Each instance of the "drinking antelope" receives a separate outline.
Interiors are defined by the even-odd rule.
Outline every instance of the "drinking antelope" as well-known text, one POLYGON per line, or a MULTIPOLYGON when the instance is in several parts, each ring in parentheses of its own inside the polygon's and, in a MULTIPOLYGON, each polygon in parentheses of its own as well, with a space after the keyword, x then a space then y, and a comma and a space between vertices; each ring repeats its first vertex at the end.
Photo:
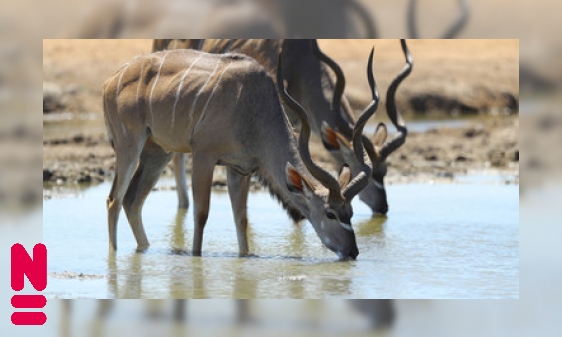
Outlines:
MULTIPOLYGON (((384 214, 388 211, 388 207, 386 191, 384 184, 384 179, 387 173, 387 167, 386 158, 405 143, 408 131, 405 122, 397 108, 396 104, 395 95, 398 87, 403 80, 411 73, 413 65, 413 58, 409 51, 405 40, 401 38, 401 46, 406 60, 406 64, 399 74, 392 81, 387 91, 385 104, 387 113, 391 121, 396 128, 398 132, 393 139, 387 141, 387 129, 385 123, 379 123, 373 136, 370 140, 363 136, 363 144, 372 164, 372 169, 370 181, 375 187, 375 191, 376 201, 372 203, 377 208, 371 207, 374 211, 378 210, 384 214)), ((338 130, 334 129, 327 123, 323 122, 322 127, 322 139, 325 147, 331 151, 338 151, 342 156, 344 161, 354 164, 354 153, 350 140, 353 135, 353 125, 349 123, 339 114, 337 120, 338 130)))
MULTIPOLYGON (((210 54, 193 50, 173 50, 138 56, 126 64, 104 83, 103 93, 105 122, 110 143, 116 154, 116 174, 107 201, 110 250, 117 250, 116 229, 120 209, 124 207, 140 252, 149 246, 142 222, 141 211, 145 200, 165 166, 175 152, 190 152, 193 159, 192 188, 194 199, 194 224, 193 255, 201 254, 204 227, 208 217, 213 169, 215 165, 227 166, 227 183, 235 220, 240 256, 249 253, 246 235, 247 221, 246 206, 250 177, 253 173, 268 186, 272 194, 278 198, 295 220, 305 218, 309 220, 323 244, 342 258, 356 258, 358 251, 351 222, 352 213, 351 200, 365 186, 371 171, 368 161, 364 164, 362 141, 353 142, 355 153, 363 165, 363 170, 353 179, 348 165, 341 166, 338 180, 312 161, 308 147, 310 132, 305 110, 286 93, 283 81, 282 56, 278 56, 277 83, 283 99, 297 114, 303 124, 298 143, 281 105, 274 82, 263 66, 248 56, 237 54, 210 54)), ((360 139, 365 122, 374 114, 378 105, 378 93, 372 72, 373 49, 369 57, 367 73, 373 99, 354 126, 354 137, 360 139)))
MULTIPOLYGON (((361 172, 363 164, 355 155, 351 145, 355 120, 350 106, 344 94, 345 78, 341 69, 334 61, 320 50, 316 40, 231 40, 227 39, 195 40, 185 39, 181 40, 153 40, 153 51, 167 49, 191 48, 213 53, 238 52, 253 57, 267 69, 274 78, 277 72, 278 50, 283 49, 285 66, 284 77, 288 84, 287 89, 305 108, 313 132, 322 136, 324 146, 328 149, 339 167, 347 163, 350 167, 353 174, 361 172), (328 69, 332 69, 336 76, 336 82, 332 80, 328 69)), ((382 147, 386 139, 386 130, 383 124, 372 139, 363 136, 363 144, 375 166, 367 185, 359 194, 360 199, 368 205, 374 213, 387 214, 388 204, 384 181, 386 173, 385 157, 400 146, 406 138, 406 132, 402 133, 402 143, 394 142, 396 146, 382 158, 376 152, 375 147, 382 147)), ((174 158, 176 185, 180 208, 188 208, 187 186, 185 180, 185 154, 178 154, 174 158)), ((289 106, 285 110, 293 125, 299 121, 297 114, 289 106)), ((395 107, 394 96, 387 94, 387 104, 395 107)))

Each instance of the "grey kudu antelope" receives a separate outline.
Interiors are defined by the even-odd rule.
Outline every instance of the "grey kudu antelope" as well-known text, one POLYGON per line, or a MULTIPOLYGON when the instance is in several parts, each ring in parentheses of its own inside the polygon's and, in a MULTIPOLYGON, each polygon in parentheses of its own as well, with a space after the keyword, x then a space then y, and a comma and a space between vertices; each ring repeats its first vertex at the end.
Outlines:
MULTIPOLYGON (((372 168, 370 180, 376 187, 378 207, 382 207, 384 214, 388 209, 386 191, 384 185, 384 178, 387 173, 387 165, 386 160, 388 156, 399 148, 405 143, 408 131, 405 123, 400 113, 397 108, 395 96, 399 85, 412 72, 413 62, 413 58, 407 47, 406 41, 401 39, 401 46, 406 60, 406 64, 399 74, 394 78, 387 90, 386 99, 385 103, 388 116, 398 132, 392 139, 387 141, 387 129, 384 123, 379 123, 376 129, 374 136, 370 140, 365 137, 362 138, 363 144, 372 164, 372 168)), ((353 125, 344 119, 342 115, 336 115, 336 119, 338 127, 337 131, 330 127, 327 123, 323 123, 322 128, 322 137, 324 145, 327 149, 332 151, 337 150, 341 154, 345 161, 352 160, 353 154, 352 145, 349 140, 353 135, 354 130, 353 125)))
MULTIPOLYGON (((287 82, 287 89, 292 97, 296 98, 306 109, 313 133, 322 134, 323 142, 339 167, 346 163, 350 165, 353 175, 362 171, 362 161, 357 158, 350 143, 353 138, 353 126, 355 122, 351 108, 344 94, 345 78, 341 69, 334 61, 321 51, 316 40, 267 40, 253 39, 245 40, 219 39, 201 40, 177 39, 175 40, 153 40, 153 51, 168 49, 192 48, 212 53, 238 52, 253 57, 267 69, 272 77, 276 76, 278 50, 282 48, 284 52, 285 67, 284 78, 287 82), (338 144, 335 131, 339 130, 343 145, 338 144), (329 73, 330 68, 336 75, 335 84, 329 73)), ((378 173, 370 177, 365 187, 359 194, 360 199, 368 205, 374 213, 386 214, 388 210, 387 196, 381 172, 386 172, 386 163, 378 163, 375 148, 369 138, 363 137, 363 143, 372 161, 382 167, 375 167, 373 171, 378 173)), ((188 208, 187 186, 185 180, 185 154, 176 154, 174 158, 176 185, 180 208, 188 208)), ((285 110, 292 124, 299 123, 299 118, 289 105, 285 110)), ((382 130, 372 140, 381 141, 382 130)))
MULTIPOLYGON (((358 251, 351 222, 352 212, 351 201, 365 186, 371 171, 368 159, 365 164, 362 142, 354 142, 355 153, 363 165, 363 170, 352 179, 351 171, 347 165, 342 166, 338 180, 312 161, 308 147, 310 129, 304 109, 286 93, 283 82, 282 55, 279 56, 277 83, 283 99, 297 114, 303 124, 298 143, 280 102, 274 82, 265 69, 255 59, 239 54, 210 54, 194 50, 173 50, 138 56, 126 64, 104 83, 103 96, 105 121, 110 143, 116 155, 116 173, 107 201, 110 250, 117 250, 116 228, 120 209, 124 208, 137 243, 137 251, 145 250, 149 245, 142 222, 141 213, 143 204, 165 166, 170 160, 174 152, 191 153, 193 160, 192 187, 194 199, 194 235, 192 251, 195 256, 201 254, 204 227, 209 213, 212 176, 215 165, 227 166, 227 183, 235 220, 240 255, 248 254, 246 206, 250 177, 253 173, 262 180, 296 220, 303 216, 309 220, 324 245, 343 259, 356 258, 358 251)), ((354 136, 360 138, 365 124, 378 107, 378 94, 372 72, 373 49, 369 58, 367 73, 373 99, 354 126, 354 136)))

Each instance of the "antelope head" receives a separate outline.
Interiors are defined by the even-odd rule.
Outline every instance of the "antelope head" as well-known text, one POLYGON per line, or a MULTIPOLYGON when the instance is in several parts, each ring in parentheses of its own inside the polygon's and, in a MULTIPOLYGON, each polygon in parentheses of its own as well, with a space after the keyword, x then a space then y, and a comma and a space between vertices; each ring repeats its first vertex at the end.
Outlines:
MULTIPOLYGON (((386 160, 390 154, 397 150, 406 141, 407 131, 406 125, 396 106, 395 97, 396 91, 399 85, 411 72, 413 63, 413 59, 407 47, 405 40, 402 38, 401 43, 402 49, 406 59, 406 65, 398 75, 394 79, 388 89, 386 99, 386 108, 390 119, 398 131, 397 135, 391 140, 387 142, 387 129, 385 123, 379 123, 371 140, 365 137, 349 139, 345 134, 349 134, 351 128, 348 122, 341 115, 336 113, 338 117, 338 130, 331 129, 326 122, 322 126, 322 139, 325 147, 329 150, 336 150, 341 153, 345 161, 353 163, 354 149, 356 143, 362 143, 372 163, 372 168, 369 181, 366 188, 361 191, 360 195, 360 199, 368 205, 374 213, 386 214, 388 210, 388 205, 386 192, 384 184, 384 178, 387 173, 387 165, 386 160)), ((358 168, 352 167, 352 172, 358 168)))
MULTIPOLYGON (((361 168, 358 174, 352 179, 352 173, 350 167, 346 164, 342 165, 337 179, 312 161, 308 145, 311 129, 304 108, 290 96, 289 96, 283 83, 283 59, 281 50, 278 61, 277 78, 279 92, 283 100, 292 110, 296 112, 302 124, 301 130, 298 141, 298 150, 305 167, 320 185, 316 185, 288 163, 286 170, 288 189, 304 203, 308 205, 309 214, 306 215, 319 237, 325 246, 336 253, 341 258, 350 258, 355 259, 358 254, 354 233, 351 223, 353 212, 351 204, 352 199, 367 185, 371 171, 371 164, 368 157, 364 155, 363 145, 361 141, 354 142, 353 152, 357 161, 361 163, 361 168)), ((353 129, 353 138, 359 140, 362 136, 363 128, 367 121, 375 112, 378 106, 379 97, 372 70, 374 47, 368 59, 367 74, 372 94, 372 101, 359 118, 353 129)))

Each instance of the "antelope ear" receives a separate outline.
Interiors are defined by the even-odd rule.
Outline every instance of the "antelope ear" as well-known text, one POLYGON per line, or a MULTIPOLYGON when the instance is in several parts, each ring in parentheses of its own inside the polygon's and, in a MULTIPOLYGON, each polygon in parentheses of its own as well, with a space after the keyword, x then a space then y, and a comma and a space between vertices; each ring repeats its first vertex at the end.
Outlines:
POLYGON ((351 170, 348 164, 346 162, 341 168, 338 175, 339 179, 339 183, 341 190, 344 190, 351 180, 351 170))
POLYGON ((373 145, 381 147, 385 142, 387 138, 387 129, 385 124, 383 123, 379 123, 372 139, 373 145))
POLYGON ((287 187, 290 192, 308 197, 309 197, 313 190, 312 188, 305 178, 289 163, 287 163, 286 167, 287 183, 287 187))
POLYGON ((327 150, 332 151, 337 150, 340 148, 340 144, 339 144, 337 135, 335 130, 330 127, 324 120, 321 127, 321 138, 324 146, 327 150))

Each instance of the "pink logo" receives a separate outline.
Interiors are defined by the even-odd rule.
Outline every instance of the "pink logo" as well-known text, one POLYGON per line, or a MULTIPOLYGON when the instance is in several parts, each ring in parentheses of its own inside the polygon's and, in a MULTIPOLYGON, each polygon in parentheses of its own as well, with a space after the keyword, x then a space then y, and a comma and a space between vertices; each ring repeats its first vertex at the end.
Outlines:
MULTIPOLYGON (((11 288, 15 291, 22 291, 24 287, 24 275, 26 276, 36 291, 42 291, 46 288, 47 282, 47 251, 46 246, 40 243, 35 245, 33 249, 33 259, 21 244, 17 243, 11 247, 11 288)), ((16 294, 11 299, 11 303, 14 308, 21 309, 32 309, 43 308, 47 301, 44 295, 25 295, 16 294)), ((11 316, 11 320, 14 325, 42 325, 46 322, 47 318, 44 312, 30 312, 16 311, 11 316)))

